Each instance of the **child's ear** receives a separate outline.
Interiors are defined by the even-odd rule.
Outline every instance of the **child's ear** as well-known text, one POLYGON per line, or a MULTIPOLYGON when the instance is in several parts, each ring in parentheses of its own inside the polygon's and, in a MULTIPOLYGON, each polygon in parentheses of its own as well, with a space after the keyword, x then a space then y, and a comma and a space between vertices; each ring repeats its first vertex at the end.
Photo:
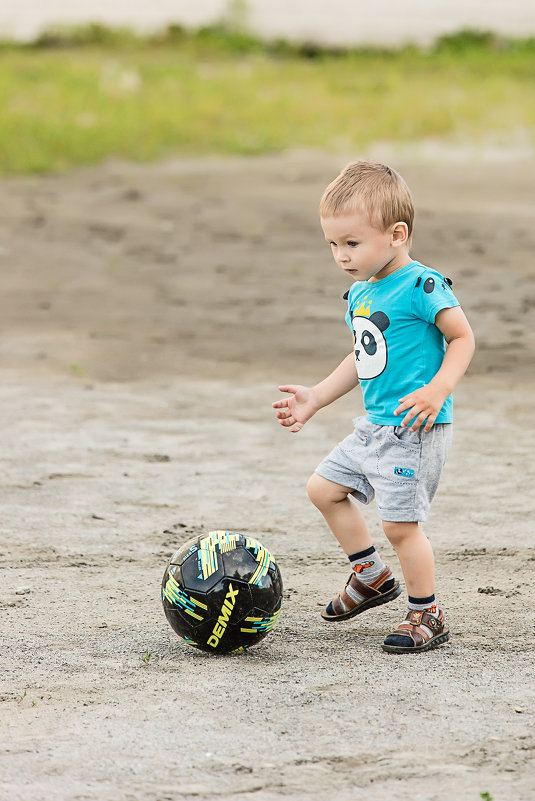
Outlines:
POLYGON ((408 227, 407 223, 399 221, 395 223, 392 227, 392 242, 393 246, 398 246, 407 245, 409 237, 408 227))

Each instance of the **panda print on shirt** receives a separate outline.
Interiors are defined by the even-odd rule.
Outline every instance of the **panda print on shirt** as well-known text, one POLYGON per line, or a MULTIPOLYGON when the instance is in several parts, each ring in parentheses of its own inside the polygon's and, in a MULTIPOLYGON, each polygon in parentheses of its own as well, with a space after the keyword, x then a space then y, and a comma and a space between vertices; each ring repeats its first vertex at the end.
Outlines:
POLYGON ((377 311, 369 316, 355 315, 352 319, 352 324, 355 344, 354 350, 357 373, 360 380, 366 380, 376 378, 385 370, 388 358, 388 350, 384 332, 391 322, 385 312, 377 311))
MULTIPOLYGON (((387 366, 388 356, 387 330, 391 324, 391 320, 385 311, 376 311, 370 314, 371 303, 366 295, 360 300, 362 295, 355 300, 356 306, 349 313, 354 340, 354 354, 359 380, 368 380, 376 378, 384 372, 387 366)), ((451 293, 452 281, 448 278, 435 274, 424 273, 418 276, 415 283, 408 287, 405 303, 410 304, 413 290, 415 288, 414 303, 415 313, 424 325, 431 323, 441 308, 447 308, 450 304, 441 302, 444 293, 451 293)), ((346 300, 349 296, 349 291, 343 296, 346 300)))

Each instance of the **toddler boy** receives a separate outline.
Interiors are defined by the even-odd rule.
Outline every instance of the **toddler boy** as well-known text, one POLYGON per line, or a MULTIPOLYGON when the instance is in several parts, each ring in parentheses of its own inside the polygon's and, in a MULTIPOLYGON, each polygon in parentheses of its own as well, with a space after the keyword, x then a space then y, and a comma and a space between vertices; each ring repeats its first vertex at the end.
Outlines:
POLYGON ((444 614, 435 601, 433 548, 418 523, 425 521, 452 440, 452 391, 468 367, 475 347, 471 328, 451 289, 451 281, 409 257, 414 213, 410 191, 402 178, 392 169, 379 163, 360 161, 349 164, 325 191, 320 203, 320 222, 336 263, 351 277, 346 320, 355 340, 353 350, 328 377, 313 387, 283 385, 278 388, 290 396, 273 403, 279 423, 295 433, 320 409, 361 384, 366 415, 354 420, 354 430, 320 464, 308 482, 308 495, 321 513, 349 559, 352 571, 346 586, 327 606, 321 616, 328 621, 341 621, 393 600, 402 592, 400 586, 373 546, 365 520, 352 498, 367 505, 374 497, 384 532, 398 555, 408 594, 408 611, 405 620, 384 640, 383 650, 398 653, 427 651, 450 639, 444 614))

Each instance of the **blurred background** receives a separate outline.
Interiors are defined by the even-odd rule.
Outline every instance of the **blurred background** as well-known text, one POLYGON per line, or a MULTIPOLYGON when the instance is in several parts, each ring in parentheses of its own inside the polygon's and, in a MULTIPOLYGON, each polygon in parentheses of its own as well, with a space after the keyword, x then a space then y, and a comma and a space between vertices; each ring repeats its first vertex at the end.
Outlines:
POLYGON ((340 359, 347 337, 338 302, 346 286, 334 270, 317 222, 317 198, 345 162, 362 155, 391 163, 409 180, 418 211, 413 255, 453 277, 480 341, 472 372, 523 375, 533 369, 525 349, 534 347, 533 296, 535 105, 535 4, 524 0, 367 2, 355 0, 204 0, 142 4, 116 0, 50 0, 46 3, 23 0, 0 9, 0 263, 3 287, 0 303, 0 356, 3 365, 109 380, 142 379, 153 374, 228 378, 245 376, 291 381, 297 354, 300 379, 314 379, 340 359), (309 350, 319 326, 323 337, 309 350))
POLYGON ((194 3, 157 0, 149 5, 118 0, 51 0, 46 4, 25 0, 0 7, 0 103, 0 172, 5 173, 44 172, 97 161, 110 155, 142 160, 171 155, 221 153, 258 154, 294 148, 319 148, 341 153, 385 142, 447 143, 450 147, 506 148, 525 153, 533 149, 535 54, 535 4, 529 0, 474 2, 427 0, 360 2, 352 0, 272 0, 198 0, 194 3))
POLYGON ((298 40, 308 39, 336 45, 375 44, 399 45, 411 42, 428 45, 438 36, 452 33, 466 27, 488 30, 504 35, 525 36, 535 33, 535 7, 531 0, 450 0, 446 3, 442 0, 407 0, 401 5, 393 0, 274 0, 268 3, 263 0, 240 0, 231 4, 226 0, 158 0, 150 4, 120 0, 49 0, 45 3, 34 0, 19 0, 18 4, 0 9, 0 32, 9 37, 26 40, 35 38, 45 27, 58 24, 78 25, 93 22, 114 26, 130 26, 141 32, 154 31, 170 24, 178 23, 191 27, 213 24, 230 12, 246 13, 252 30, 263 37, 283 37, 298 40))

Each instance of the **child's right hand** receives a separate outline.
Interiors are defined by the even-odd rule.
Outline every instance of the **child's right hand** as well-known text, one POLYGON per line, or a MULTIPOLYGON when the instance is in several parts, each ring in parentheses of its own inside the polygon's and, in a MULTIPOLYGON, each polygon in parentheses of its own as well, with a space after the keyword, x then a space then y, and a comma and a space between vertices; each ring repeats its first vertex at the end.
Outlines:
POLYGON ((307 422, 321 407, 312 388, 300 385, 284 385, 278 387, 280 391, 290 393, 290 396, 281 400, 277 401, 272 404, 280 425, 288 427, 290 432, 295 433, 299 432, 307 422))

